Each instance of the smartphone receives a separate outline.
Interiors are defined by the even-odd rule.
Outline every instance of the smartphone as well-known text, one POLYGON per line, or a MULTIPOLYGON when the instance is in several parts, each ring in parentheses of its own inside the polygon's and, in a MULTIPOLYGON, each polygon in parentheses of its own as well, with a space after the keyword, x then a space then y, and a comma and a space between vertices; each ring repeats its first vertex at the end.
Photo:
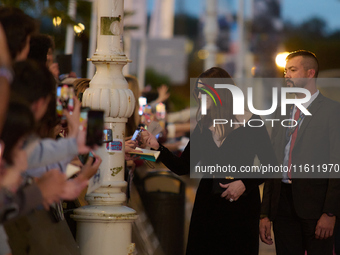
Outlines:
POLYGON ((56 60, 58 64, 59 68, 59 71, 60 75, 67 74, 69 74, 72 70, 72 54, 60 54, 56 56, 56 60))
POLYGON ((58 85, 57 89, 57 93, 56 106, 58 118, 63 116, 63 109, 65 109, 72 113, 74 109, 74 99, 75 95, 73 86, 71 85, 67 85, 63 84, 65 85, 58 85))
POLYGON ((103 132, 103 143, 107 143, 112 142, 112 129, 104 129, 103 132))
POLYGON ((101 146, 103 142, 104 119, 104 111, 96 110, 89 110, 87 116, 87 126, 86 145, 89 146, 97 145, 101 146))
POLYGON ((86 130, 87 128, 88 112, 91 110, 90 107, 81 107, 80 117, 80 121, 81 125, 83 125, 85 128, 86 130))
POLYGON ((140 128, 136 129, 131 139, 133 141, 135 141, 142 130, 143 129, 138 129, 140 128))
POLYGON ((142 115, 144 110, 144 106, 147 104, 147 100, 146 97, 139 97, 138 102, 139 100, 139 115, 142 115))

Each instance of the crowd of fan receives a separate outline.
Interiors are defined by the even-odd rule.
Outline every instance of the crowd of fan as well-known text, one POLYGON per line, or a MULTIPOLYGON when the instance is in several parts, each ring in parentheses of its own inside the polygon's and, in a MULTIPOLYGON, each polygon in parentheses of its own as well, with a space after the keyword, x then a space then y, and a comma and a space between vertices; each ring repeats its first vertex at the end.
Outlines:
MULTIPOLYGON (((67 120, 67 136, 60 138, 60 132, 64 128, 56 114, 56 86, 59 81, 59 65, 53 62, 54 43, 50 36, 38 34, 37 22, 18 8, 0 7, 0 161, 0 255, 5 254, 79 254, 79 250, 72 236, 65 228, 65 224, 61 201, 76 199, 86 187, 90 178, 96 173, 101 163, 101 158, 93 152, 96 148, 87 146, 85 142, 86 138, 86 128, 81 128, 80 117, 81 102, 77 98, 89 85, 89 79, 76 79, 73 84, 75 89, 74 108, 72 115, 64 109, 63 113, 67 120), (66 177, 65 171, 70 162, 80 166, 81 170, 77 175, 70 179, 66 177), (82 163, 78 156, 85 155, 86 160, 82 163), (58 231, 62 231, 62 241, 58 235, 58 231), (92 154, 88 156, 90 150, 92 154)), ((134 93, 136 100, 136 108, 134 113, 127 123, 125 148, 126 152, 133 151, 137 145, 136 141, 129 140, 141 121, 138 112, 138 99, 140 95, 138 83, 134 77, 126 77, 130 88, 134 93)), ((159 96, 153 103, 154 105, 165 100, 170 96, 165 85, 159 88, 159 96)), ((184 132, 190 130, 188 124, 178 124, 176 132, 184 132)), ((125 153, 128 166, 133 166, 136 158, 125 153)), ((175 137, 174 128, 170 125, 169 129, 175 137)), ((73 72, 68 77, 77 77, 73 72)))
POLYGON ((80 102, 75 99, 75 107, 72 115, 65 110, 64 114, 67 118, 68 134, 65 138, 55 139, 61 128, 55 111, 56 89, 56 66, 48 61, 46 51, 35 44, 39 36, 35 35, 37 28, 35 20, 24 13, 19 9, 3 7, 0 10, 0 135, 1 142, 0 191, 0 220, 4 227, 1 228, 1 235, 0 254, 35 254, 34 249, 44 255, 45 244, 30 246, 31 241, 23 242, 19 240, 29 232, 23 220, 29 224, 34 214, 44 212, 55 217, 56 222, 63 220, 60 200, 74 200, 87 185, 88 181, 96 172, 101 162, 101 158, 93 153, 93 157, 89 157, 86 163, 82 164, 82 170, 75 178, 67 179, 65 172, 67 165, 79 154, 85 154, 96 148, 91 148, 85 145, 86 130, 80 128, 80 102), (32 49, 30 52, 30 43, 32 39, 32 49), (3 228, 7 229, 7 238, 3 228))

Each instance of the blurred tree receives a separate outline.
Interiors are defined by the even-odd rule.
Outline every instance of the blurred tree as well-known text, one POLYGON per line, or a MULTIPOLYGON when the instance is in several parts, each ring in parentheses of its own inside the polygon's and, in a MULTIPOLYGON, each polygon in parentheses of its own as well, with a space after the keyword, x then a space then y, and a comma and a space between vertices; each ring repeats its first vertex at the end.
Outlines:
POLYGON ((174 35, 184 35, 193 40, 197 38, 198 34, 199 24, 199 20, 197 17, 191 16, 183 13, 181 14, 175 15, 174 22, 174 35))
POLYGON ((62 18, 63 22, 62 23, 64 26, 68 24, 77 24, 75 20, 71 19, 67 13, 69 0, 1 0, 0 5, 5 6, 16 7, 22 9, 26 13, 34 18, 39 19, 44 16, 48 16, 51 18, 58 16, 62 18))
POLYGON ((328 30, 327 23, 323 20, 317 17, 314 17, 298 25, 295 25, 291 23, 286 23, 284 30, 284 43, 286 51, 294 51, 299 49, 303 49, 308 50, 313 52, 317 55, 319 62, 321 71, 324 70, 331 69, 340 68, 340 62, 338 61, 338 57, 340 54, 340 30, 329 32, 328 30))
POLYGON ((169 77, 165 75, 159 73, 155 70, 151 68, 147 68, 145 74, 145 83, 146 85, 150 85, 153 88, 151 89, 155 89, 159 87, 163 84, 169 85, 171 82, 169 77))
MULTIPOLYGON (((69 0, 0 0, 0 6, 16 7, 22 9, 27 14, 37 19, 40 23, 40 33, 51 35, 54 39, 56 50, 56 54, 63 53, 65 47, 66 25, 76 25, 81 22, 85 27, 85 31, 76 35, 75 42, 76 47, 81 47, 81 57, 81 73, 77 73, 82 77, 86 77, 87 61, 88 54, 89 36, 91 17, 92 2, 85 0, 77 0, 77 12, 76 19, 71 19, 68 13, 69 0), (60 25, 54 27, 52 20, 56 17, 60 17, 62 21, 60 25)), ((126 30, 136 29, 139 27, 133 26, 127 26, 123 28, 126 30)), ((133 12, 124 12, 125 16, 133 15, 133 12)))
MULTIPOLYGON (((171 86, 171 94, 170 98, 171 102, 171 111, 177 111, 190 106, 190 78, 196 78, 202 72, 203 68, 203 60, 199 59, 197 53, 201 48, 203 39, 200 31, 202 28, 198 17, 193 16, 186 14, 183 9, 182 11, 179 11, 174 20, 174 36, 178 35, 185 36, 190 40, 190 44, 192 47, 188 52, 188 62, 187 66, 188 74, 188 78, 186 82, 182 84, 177 84, 177 86, 171 86)), ((184 4, 181 0, 177 2, 184 4)))
POLYGON ((189 105, 188 94, 186 89, 184 95, 183 93, 183 87, 181 86, 171 86, 171 81, 169 77, 165 75, 159 73, 155 70, 151 68, 147 68, 149 69, 146 69, 145 78, 145 83, 146 85, 150 85, 152 88, 151 94, 155 95, 153 96, 155 97, 148 101, 156 100, 157 96, 157 88, 161 86, 163 84, 168 85, 169 89, 170 96, 166 103, 167 107, 167 111, 178 111, 182 109, 183 109, 189 105))

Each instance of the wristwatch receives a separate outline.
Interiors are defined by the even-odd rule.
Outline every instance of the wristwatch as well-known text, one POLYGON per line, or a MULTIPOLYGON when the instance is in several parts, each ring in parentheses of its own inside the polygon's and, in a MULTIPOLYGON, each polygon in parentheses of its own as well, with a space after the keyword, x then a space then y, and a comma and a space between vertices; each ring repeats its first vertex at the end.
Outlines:
POLYGON ((332 213, 325 213, 330 217, 336 216, 332 213))

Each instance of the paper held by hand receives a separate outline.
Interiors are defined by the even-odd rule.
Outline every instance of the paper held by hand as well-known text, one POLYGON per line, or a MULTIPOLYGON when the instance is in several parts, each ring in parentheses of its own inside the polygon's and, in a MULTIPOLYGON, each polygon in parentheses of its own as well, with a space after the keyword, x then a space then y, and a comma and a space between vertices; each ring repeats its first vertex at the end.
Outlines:
POLYGON ((69 164, 66 166, 66 170, 65 172, 67 179, 71 178, 74 175, 80 171, 81 171, 81 168, 79 166, 71 165, 73 164, 69 164))
POLYGON ((159 156, 160 155, 160 151, 159 151, 144 149, 137 147, 136 146, 135 150, 141 151, 143 152, 129 152, 129 154, 132 154, 142 156, 139 158, 155 162, 159 156))

